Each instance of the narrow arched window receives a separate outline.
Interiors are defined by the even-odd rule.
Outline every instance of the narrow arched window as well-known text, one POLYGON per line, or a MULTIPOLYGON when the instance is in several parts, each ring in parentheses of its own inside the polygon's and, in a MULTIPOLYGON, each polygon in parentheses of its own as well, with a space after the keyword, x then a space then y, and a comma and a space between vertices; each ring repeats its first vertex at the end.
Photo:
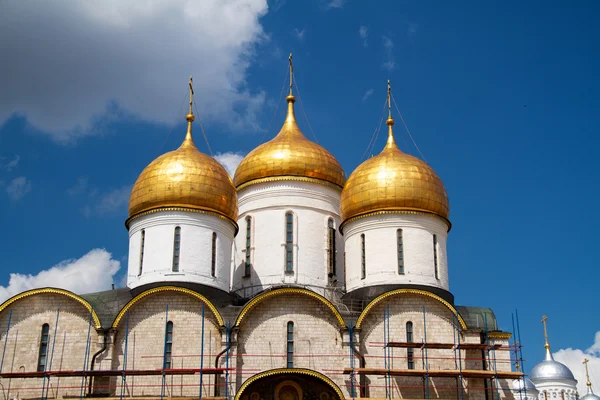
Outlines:
POLYGON ((287 368, 293 368, 293 361, 294 341, 294 326, 293 322, 289 321, 287 325, 287 368))
POLYGON ((438 249, 437 236, 435 233, 433 236, 433 246, 434 264, 435 278, 439 280, 438 263, 438 249))
POLYGON ((140 276, 142 274, 143 268, 144 252, 145 242, 145 230, 142 230, 141 233, 140 253, 139 270, 138 276, 140 276))
POLYGON ((216 275, 216 252, 217 236, 216 232, 212 232, 212 247, 211 268, 211 276, 215 277, 216 275))
POLYGON ((49 334, 49 324, 43 324, 41 334, 40 345, 39 350, 38 363, 37 372, 44 372, 46 369, 46 364, 48 352, 49 334))
POLYGON ((397 232, 397 246, 398 268, 398 273, 400 274, 404 274, 404 259, 403 238, 403 233, 402 229, 398 229, 397 232))
MULTIPOLYGON (((407 368, 410 369, 414 369, 414 348, 407 348, 407 368)), ((409 344, 413 342, 413 326, 412 322, 408 321, 406 324, 406 340, 409 344)))
POLYGON ((179 272, 180 253, 181 237, 181 229, 180 227, 176 227, 174 233, 174 239, 173 258, 172 271, 175 272, 179 272))
POLYGON ((293 272, 293 241, 294 237, 293 232, 293 213, 286 213, 285 236, 286 241, 285 242, 285 272, 293 272))
POLYGON ((327 233, 328 241, 328 274, 330 278, 336 275, 336 231, 334 225, 334 221, 331 217, 328 221, 328 229, 327 233))
POLYGON ((252 238, 251 234, 252 224, 252 217, 247 217, 246 220, 246 232, 245 255, 244 277, 249 277, 251 269, 251 244, 252 238))
POLYGON ((366 252, 365 235, 361 233, 361 279, 365 279, 366 277, 366 252))
POLYGON ((165 335, 164 359, 164 369, 168 369, 172 368, 172 356, 173 334, 173 322, 169 321, 167 323, 165 335))

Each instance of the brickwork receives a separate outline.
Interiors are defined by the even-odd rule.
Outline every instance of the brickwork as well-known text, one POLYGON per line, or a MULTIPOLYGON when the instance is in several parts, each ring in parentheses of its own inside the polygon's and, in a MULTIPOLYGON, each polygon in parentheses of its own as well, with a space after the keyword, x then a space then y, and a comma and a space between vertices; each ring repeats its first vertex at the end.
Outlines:
MULTIPOLYGON (((12 311, 11 325, 5 351, 2 372, 37 372, 40 351, 40 342, 43 324, 49 324, 49 340, 47 360, 47 369, 56 370, 81 370, 84 366, 84 360, 87 344, 90 313, 82 304, 66 296, 58 294, 37 294, 19 300, 12 304, 0 314, 0 332, 2 332, 2 345, 4 345, 10 312, 12 311), (57 310, 61 311, 56 325, 57 310)), ((42 378, 31 378, 27 379, 9 379, 3 380, 6 398, 12 398, 16 396, 21 399, 40 398, 42 389, 42 378)), ((49 384, 49 397, 80 396, 81 377, 52 377, 49 384)), ((97 342, 98 335, 92 325, 90 332, 90 355, 99 349, 97 342)))
MULTIPOLYGON (((124 365, 126 325, 129 331, 127 342, 127 369, 162 369, 165 341, 166 310, 168 304, 168 321, 173 322, 172 357, 172 368, 200 368, 202 316, 202 302, 187 294, 171 292, 161 292, 142 299, 128 311, 129 317, 125 316, 119 324, 113 345, 109 346, 109 350, 112 354, 112 362, 111 369, 122 369, 124 365)), ((215 318, 209 309, 205 306, 204 331, 204 368, 214 367, 215 355, 221 351, 221 333, 215 318)), ((161 389, 161 376, 138 376, 128 377, 124 393, 128 396, 159 396, 161 389)), ((199 375, 189 376, 167 376, 166 381, 165 396, 175 397, 186 396, 197 396, 199 389, 199 375)), ((111 395, 121 395, 121 377, 112 379, 111 395)), ((204 392, 212 391, 215 376, 205 375, 203 378, 204 392)))
POLYGON ((236 366, 238 370, 235 379, 236 389, 249 377, 259 372, 275 368, 285 368, 287 364, 287 325, 290 321, 294 323, 293 347, 294 355, 293 359, 294 367, 311 369, 325 374, 340 387, 347 397, 348 391, 346 387, 348 377, 341 374, 341 370, 348 364, 347 358, 349 349, 342 346, 342 337, 337 319, 329 308, 319 301, 304 295, 296 294, 276 296, 266 299, 253 308, 242 321, 238 335, 236 366))
MULTIPOLYGON (((446 343, 457 343, 458 332, 453 322, 452 313, 447 307, 436 300, 424 296, 411 294, 390 297, 382 301, 372 308, 364 320, 360 334, 360 348, 365 357, 367 368, 385 368, 383 344, 384 340, 384 310, 388 305, 390 310, 389 325, 389 337, 387 341, 407 342, 406 330, 407 322, 413 322, 413 342, 446 343)), ((392 397, 403 398, 433 398, 448 399, 457 398, 460 382, 453 378, 429 378, 429 397, 426 391, 423 378, 418 377, 392 377, 392 397)), ((472 369, 483 370, 483 361, 467 360, 466 358, 482 358, 482 351, 471 350, 462 352, 462 366, 458 361, 458 354, 452 349, 413 349, 414 369, 445 370, 472 369)), ((381 376, 367 376, 365 383, 368 397, 386 398, 385 378, 381 376)), ((464 379, 465 399, 485 399, 484 383, 482 379, 464 379)), ((408 369, 408 350, 404 348, 392 348, 390 369, 408 369)), ((466 333, 460 337, 462 343, 480 343, 480 334, 466 333)), ((511 398, 509 382, 500 379, 500 396, 511 398)), ((508 358, 510 354, 503 352, 496 357, 508 358)), ((506 365, 510 371, 510 361, 506 365)))

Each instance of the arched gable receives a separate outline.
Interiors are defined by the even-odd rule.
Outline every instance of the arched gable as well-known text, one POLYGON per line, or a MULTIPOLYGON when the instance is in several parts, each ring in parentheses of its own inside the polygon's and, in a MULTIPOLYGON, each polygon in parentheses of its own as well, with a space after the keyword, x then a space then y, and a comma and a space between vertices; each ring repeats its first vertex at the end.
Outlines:
POLYGON ((268 291, 258 295, 248 302, 241 311, 236 320, 235 326, 239 327, 243 319, 249 311, 253 309, 259 303, 269 298, 276 296, 288 294, 295 294, 306 295, 319 301, 329 308, 336 318, 341 329, 346 328, 346 325, 341 315, 335 306, 328 300, 324 297, 308 289, 296 288, 279 288, 268 291))
POLYGON ((262 372, 252 376, 245 381, 237 392, 234 400, 240 400, 242 395, 248 386, 263 378, 281 375, 303 375, 318 379, 330 386, 339 397, 339 399, 345 400, 345 397, 338 385, 333 382, 330 378, 316 371, 300 368, 283 368, 279 369, 275 369, 262 372))
POLYGON ((414 294, 429 297, 441 303, 450 310, 452 314, 456 315, 462 329, 467 329, 467 325, 454 306, 439 296, 425 290, 413 289, 397 289, 382 294, 371 301, 362 312, 356 322, 356 328, 360 328, 364 319, 373 307, 383 300, 392 296, 414 294))
POLYGON ((78 295, 68 290, 48 287, 49 288, 34 289, 23 292, 10 298, 0 305, 0 313, 1 313, 12 304, 24 298, 41 294, 52 294, 63 295, 76 301, 83 305, 92 315, 93 322, 96 329, 102 329, 101 324, 98 316, 90 303, 78 295))
POLYGON ((187 294, 197 299, 206 305, 215 317, 219 326, 223 326, 224 322, 219 312, 216 308, 207 298, 196 292, 187 288, 172 286, 162 286, 146 290, 139 294, 132 299, 124 306, 116 317, 112 324, 112 328, 117 328, 122 318, 124 317, 128 310, 141 300, 150 295, 162 292, 175 292, 187 294))

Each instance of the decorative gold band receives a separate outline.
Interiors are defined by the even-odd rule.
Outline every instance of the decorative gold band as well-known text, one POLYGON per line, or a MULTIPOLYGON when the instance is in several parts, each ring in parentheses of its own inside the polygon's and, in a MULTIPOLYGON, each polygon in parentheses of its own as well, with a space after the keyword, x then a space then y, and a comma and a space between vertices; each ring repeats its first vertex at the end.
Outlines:
POLYGON ((234 400, 239 400, 246 389, 252 384, 258 380, 268 377, 279 375, 304 375, 319 379, 331 387, 341 400, 345 400, 345 397, 339 387, 328 377, 318 372, 312 370, 300 368, 281 368, 279 369, 275 369, 259 373, 247 379, 236 393, 234 400))
POLYGON ((295 176, 289 175, 279 176, 263 178, 255 179, 244 183, 237 186, 238 191, 242 189, 250 186, 255 184, 264 183, 276 182, 281 181, 295 181, 304 182, 315 183, 330 187, 338 190, 342 190, 343 188, 336 184, 320 179, 308 177, 295 176))
POLYGON ((356 323, 356 328, 361 328, 361 324, 363 323, 364 319, 373 307, 383 300, 389 297, 398 295, 413 294, 421 295, 429 297, 441 303, 445 306, 457 317, 462 329, 467 329, 467 325, 454 306, 439 296, 427 291, 418 289, 397 289, 382 294, 371 301, 361 313, 356 323))
POLYGON ((396 214, 426 215, 431 215, 436 216, 440 218, 446 222, 448 226, 448 231, 450 231, 452 226, 451 222, 446 218, 434 213, 424 210, 409 208, 406 209, 394 207, 393 209, 382 209, 361 214, 352 217, 344 220, 340 226, 340 232, 344 233, 343 232, 343 228, 347 223, 364 218, 377 215, 396 214))
POLYGON ((128 230, 131 222, 132 221, 138 218, 148 215, 164 211, 181 211, 211 215, 232 223, 235 229, 235 233, 236 235, 239 229, 237 222, 226 216, 220 213, 210 209, 198 207, 185 206, 173 205, 174 206, 152 208, 152 209, 145 210, 131 216, 125 221, 125 225, 128 230))

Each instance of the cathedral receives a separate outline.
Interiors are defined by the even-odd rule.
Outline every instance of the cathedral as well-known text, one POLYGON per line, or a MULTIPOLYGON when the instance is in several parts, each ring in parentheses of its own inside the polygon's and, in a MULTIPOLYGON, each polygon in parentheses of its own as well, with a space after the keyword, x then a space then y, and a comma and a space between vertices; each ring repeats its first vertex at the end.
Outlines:
MULTIPOLYGON (((381 152, 365 161, 348 176, 331 152, 304 136, 296 122, 292 63, 286 118, 277 136, 250 152, 239 165, 232 179, 215 159, 197 150, 193 136, 193 91, 190 79, 190 105, 184 139, 179 148, 160 156, 143 169, 131 191, 126 225, 129 235, 127 287, 80 295, 58 288, 39 288, 18 294, 0 305, 1 382, 4 399, 95 397, 130 398, 216 398, 240 400, 340 400, 352 398, 395 399, 508 399, 573 400, 579 397, 572 371, 554 360, 546 341, 546 358, 533 369, 529 379, 518 369, 519 352, 511 333, 500 328, 491 309, 456 305, 449 284, 446 245, 451 228, 448 197, 441 179, 427 163, 400 150, 395 139, 388 84, 387 142, 381 152)), ((597 400, 590 386, 586 400, 597 400)))

